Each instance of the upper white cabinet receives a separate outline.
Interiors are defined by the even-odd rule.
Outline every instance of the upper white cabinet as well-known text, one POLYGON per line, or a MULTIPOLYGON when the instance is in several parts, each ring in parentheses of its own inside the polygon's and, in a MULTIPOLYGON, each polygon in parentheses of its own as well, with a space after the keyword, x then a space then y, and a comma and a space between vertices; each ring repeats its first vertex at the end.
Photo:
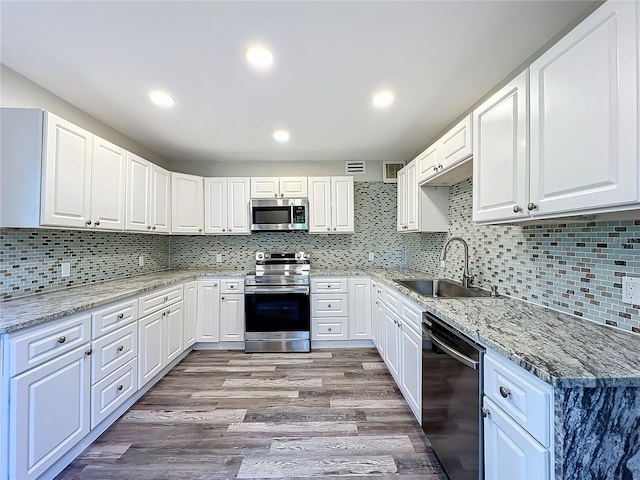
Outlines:
POLYGON ((473 181, 473 220, 477 222, 492 220, 518 218, 525 215, 528 191, 527 120, 528 116, 527 75, 526 70, 476 109, 473 114, 475 135, 474 140, 473 181))
POLYGON ((418 231, 418 203, 419 189, 416 177, 416 169, 417 163, 415 159, 398 172, 398 182, 397 186, 398 190, 397 215, 397 230, 400 232, 418 231))
POLYGON ((92 149, 90 219, 94 228, 120 230, 125 229, 125 199, 127 151, 99 137, 94 136, 92 149))
POLYGON ((171 230, 171 172, 156 165, 152 165, 151 180, 151 196, 150 207, 151 211, 150 215, 151 221, 152 231, 159 233, 169 233, 171 230))
POLYGON ((608 1, 533 63, 529 69, 529 90, 524 72, 474 112, 474 222, 486 222, 544 219, 583 214, 604 213, 637 208, 640 197, 638 190, 637 101, 637 46, 636 3, 608 1))
POLYGON ((354 233, 354 194, 353 177, 345 176, 343 177, 308 177, 309 206, 309 233, 354 233))
POLYGON ((193 233, 198 234, 203 232, 204 223, 203 178, 199 176, 171 172, 172 188, 172 233, 193 233))
POLYGON ((419 159, 415 159, 398 172, 397 193, 397 231, 402 233, 423 231, 427 232, 448 231, 448 187, 422 187, 417 184, 417 170, 420 164, 419 159))
POLYGON ((290 198, 296 198, 307 197, 307 177, 251 177, 251 198, 273 198, 277 197, 290 198))
POLYGON ((233 178, 204 178, 205 217, 204 232, 212 234, 250 234, 249 210, 250 192, 250 179, 242 177, 233 178))
POLYGON ((142 158, 128 152, 127 167, 126 204, 126 230, 148 231, 152 231, 151 218, 151 181, 153 164, 142 158))

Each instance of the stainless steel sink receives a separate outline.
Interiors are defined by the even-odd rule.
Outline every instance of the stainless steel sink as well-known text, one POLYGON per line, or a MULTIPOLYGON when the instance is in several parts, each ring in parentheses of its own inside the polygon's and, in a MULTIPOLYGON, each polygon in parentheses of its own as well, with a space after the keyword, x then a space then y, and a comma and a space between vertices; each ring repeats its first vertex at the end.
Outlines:
POLYGON ((490 292, 477 288, 465 288, 459 283, 444 279, 418 279, 414 280, 393 280, 396 282, 415 292, 423 295, 432 297, 451 298, 480 297, 490 297, 490 292))

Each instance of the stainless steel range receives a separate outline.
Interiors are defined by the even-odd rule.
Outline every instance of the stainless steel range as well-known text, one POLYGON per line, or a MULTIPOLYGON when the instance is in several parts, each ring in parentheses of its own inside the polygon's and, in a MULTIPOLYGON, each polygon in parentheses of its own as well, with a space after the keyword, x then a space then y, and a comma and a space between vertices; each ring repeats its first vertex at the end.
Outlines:
POLYGON ((255 252, 256 270, 245 276, 245 352, 310 352, 310 305, 309 294, 310 288, 309 275, 311 262, 308 254, 301 252, 255 252))

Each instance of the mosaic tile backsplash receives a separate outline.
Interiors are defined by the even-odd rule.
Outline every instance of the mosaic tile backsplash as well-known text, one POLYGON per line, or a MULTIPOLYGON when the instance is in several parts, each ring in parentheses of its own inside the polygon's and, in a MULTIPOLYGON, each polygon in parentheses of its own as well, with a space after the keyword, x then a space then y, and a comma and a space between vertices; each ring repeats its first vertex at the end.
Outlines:
MULTIPOLYGON (((475 284, 487 288, 491 285, 498 285, 500 292, 568 313, 640 333, 640 306, 623 304, 621 300, 621 277, 625 275, 640 277, 640 220, 630 221, 590 222, 528 226, 479 226, 472 223, 472 182, 468 180, 450 187, 449 216, 449 235, 461 237, 468 241, 471 272, 476 275, 475 284)), ((443 234, 415 233, 405 235, 407 266, 435 276, 461 281, 463 266, 462 246, 457 242, 450 244, 445 267, 440 267, 439 254, 448 236, 443 234)))
POLYGON ((0 229, 0 293, 3 300, 58 289, 165 270, 169 267, 169 237, 134 233, 56 230, 48 229, 0 229), (60 276, 62 262, 70 262, 70 276, 64 278, 60 276), (144 256, 144 266, 138 266, 139 255, 144 256))
POLYGON ((354 182, 354 200, 355 234, 321 235, 293 232, 269 232, 238 236, 179 236, 171 238, 171 268, 184 268, 207 267, 251 269, 255 266, 254 251, 304 251, 310 253, 312 260, 312 268, 377 267, 397 267, 403 265, 404 241, 402 235, 396 232, 396 184, 387 184, 380 182, 354 182), (222 253, 222 263, 216 263, 216 253, 222 253), (368 260, 368 252, 373 252, 375 258, 372 262, 368 260))

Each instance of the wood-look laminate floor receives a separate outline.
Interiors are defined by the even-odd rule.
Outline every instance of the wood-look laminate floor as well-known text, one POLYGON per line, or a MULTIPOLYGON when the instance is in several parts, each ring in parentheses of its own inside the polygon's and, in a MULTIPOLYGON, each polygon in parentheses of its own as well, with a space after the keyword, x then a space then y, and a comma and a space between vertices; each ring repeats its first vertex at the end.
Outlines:
POLYGON ((446 480, 446 476, 414 417, 375 349, 336 349, 315 351, 307 354, 246 354, 242 352, 198 351, 192 352, 58 476, 58 480, 159 479, 182 479, 340 477, 446 480))

